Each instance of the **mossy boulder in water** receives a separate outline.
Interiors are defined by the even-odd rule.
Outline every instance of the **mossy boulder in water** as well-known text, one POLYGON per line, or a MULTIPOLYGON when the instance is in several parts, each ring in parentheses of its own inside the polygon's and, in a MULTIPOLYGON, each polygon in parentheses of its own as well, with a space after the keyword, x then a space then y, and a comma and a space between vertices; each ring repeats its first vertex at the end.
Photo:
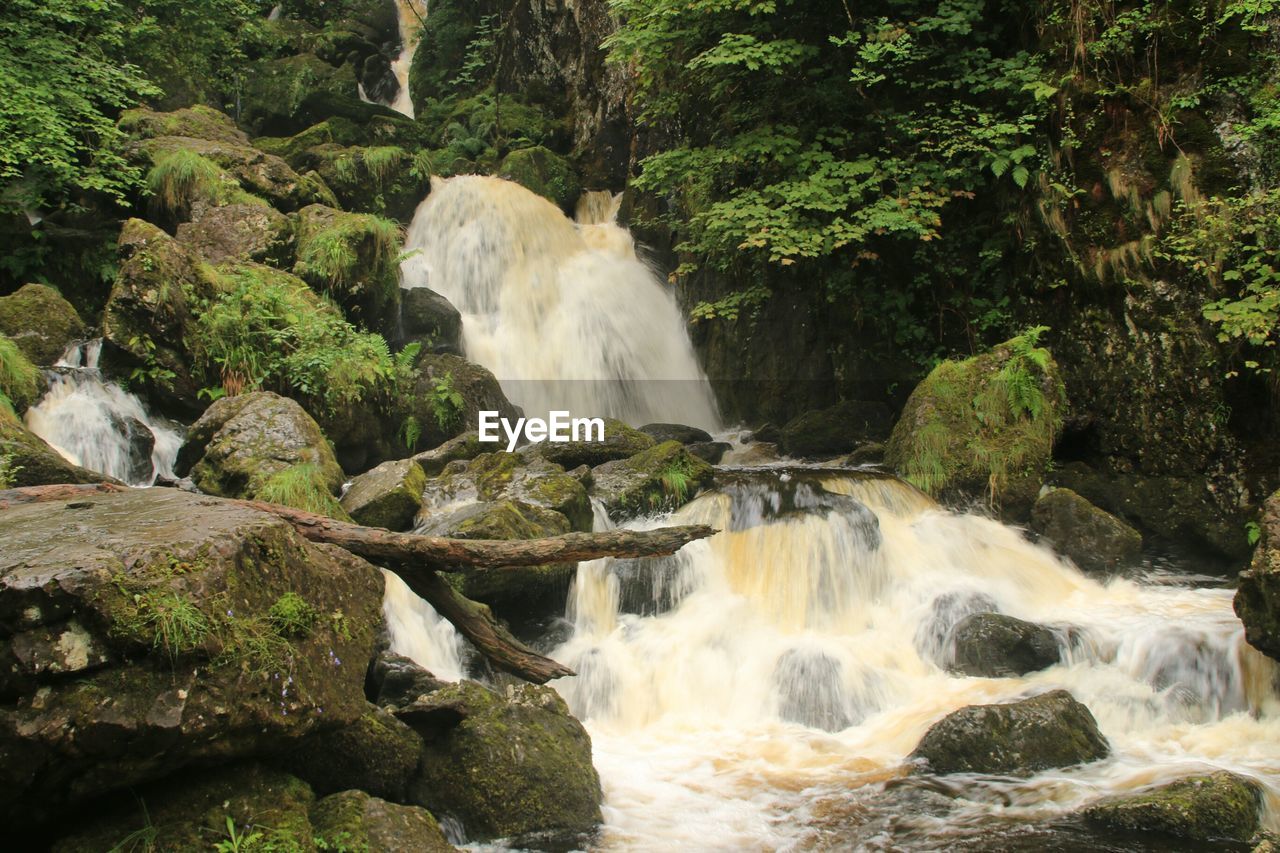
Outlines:
POLYGON ((850 452, 863 440, 886 438, 892 423, 892 415, 884 403, 861 401, 846 401, 825 409, 806 412, 789 421, 781 430, 778 447, 787 455, 801 457, 828 457, 850 452))
POLYGON ((563 210, 570 211, 581 193, 582 188, 576 173, 569 161, 543 146, 535 146, 512 151, 502 162, 497 173, 499 177, 510 180, 551 201, 563 210))
POLYGON ((343 308, 348 317, 361 326, 384 333, 392 332, 398 318, 400 289, 396 262, 401 242, 400 230, 394 223, 376 216, 344 212, 319 204, 305 207, 297 213, 298 231, 297 262, 293 271, 318 292, 326 295, 343 308))
POLYGON ((1241 573, 1234 601, 1234 609, 1244 626, 1247 641, 1253 646, 1274 659, 1280 660, 1280 490, 1270 496, 1264 504, 1260 524, 1261 537, 1248 570, 1241 573))
POLYGON ((613 518, 633 517, 641 514, 675 509, 692 499, 699 490, 710 485, 714 475, 712 467, 706 462, 690 454, 678 441, 668 441, 643 451, 629 458, 605 463, 592 469, 592 495, 601 500, 613 518))
POLYGON ((443 296, 425 287, 403 288, 401 294, 401 334, 405 342, 418 341, 427 352, 461 354, 462 317, 459 311, 443 296))
POLYGON ((603 435, 593 432, 589 441, 584 432, 580 440, 563 442, 542 442, 535 445, 536 451, 544 458, 569 470, 585 464, 591 466, 599 465, 609 461, 627 458, 655 446, 656 442, 651 436, 632 428, 623 422, 612 418, 603 418, 603 435))
POLYGON ((14 293, 0 298, 0 333, 12 339, 32 363, 47 366, 56 362, 70 343, 83 338, 87 329, 74 307, 52 288, 41 284, 26 284, 14 293))
POLYGON ((52 817, 74 803, 164 777, 185 767, 286 750, 319 731, 354 724, 367 710, 363 684, 381 614, 383 577, 374 567, 336 547, 308 543, 284 520, 230 501, 168 489, 139 490, 0 509, 0 645, 8 659, 0 686, 0 808, 9 827, 52 817), (31 648, 45 636, 69 636, 77 653, 56 669, 41 664, 42 656, 9 657, 9 650, 31 648))
POLYGON ((977 613, 964 617, 952 630, 951 637, 954 644, 953 670, 970 676, 991 677, 1020 676, 1047 668, 1059 662, 1060 650, 1057 636, 1047 627, 997 613, 977 613))
POLYGON ((297 402, 270 392, 259 391, 217 400, 189 429, 186 442, 180 450, 176 467, 179 475, 188 475, 203 492, 224 497, 262 499, 297 506, 302 509, 346 516, 333 497, 345 479, 321 428, 297 402), (281 494, 289 478, 299 479, 297 495, 281 494))
POLYGON ((414 462, 420 465, 426 474, 431 477, 439 475, 450 462, 459 460, 468 461, 492 450, 493 444, 479 441, 478 434, 473 431, 461 434, 450 439, 430 450, 419 453, 412 457, 414 462))
POLYGON ((1260 825, 1261 799, 1259 786, 1252 781, 1224 771, 1208 775, 1189 777, 1142 792, 1107 799, 1084 810, 1086 820, 1114 832, 1131 833, 1151 833, 1191 841, 1224 841, 1247 842, 1256 834, 1260 825))
POLYGON ((314 790, 321 795, 357 788, 375 796, 397 801, 402 800, 409 783, 416 773, 423 748, 421 737, 386 710, 368 704, 365 713, 356 721, 344 727, 319 733, 308 738, 280 759, 280 763, 290 772, 307 781, 314 790))
POLYGON ((324 840, 327 849, 357 851, 364 853, 445 853, 456 850, 447 840, 435 818, 424 808, 396 804, 370 795, 361 790, 349 790, 326 797, 315 804, 311 812, 311 820, 316 838, 324 840))
POLYGON ((10 486, 17 487, 65 483, 95 483, 112 480, 111 478, 73 464, 68 461, 42 439, 27 429, 15 416, 0 407, 0 458, 7 458, 10 472, 10 486))
POLYGON ((886 445, 886 461, 907 480, 932 495, 989 495, 1018 514, 1030 508, 1047 468, 1055 440, 1061 430, 1067 401, 1057 365, 1047 350, 1036 346, 1038 334, 1026 333, 971 359, 942 362, 914 389, 886 445))
POLYGON ((549 687, 529 685, 508 688, 500 694, 474 682, 461 682, 430 694, 435 704, 451 703, 461 718, 455 725, 429 733, 419 775, 410 792, 410 800, 424 806, 440 817, 451 816, 461 821, 469 838, 480 840, 546 831, 585 832, 601 822, 599 778, 591 762, 591 739, 560 696, 549 687))
POLYGON ((220 206, 204 208, 189 222, 179 223, 176 234, 177 240, 197 253, 207 262, 214 263, 225 261, 251 261, 286 266, 292 262, 295 250, 295 237, 292 223, 285 215, 266 205, 247 203, 233 203, 220 206))
MULTIPOLYGON (((494 375, 485 367, 452 354, 427 352, 420 354, 415 365, 419 372, 409 405, 413 417, 420 430, 418 447, 433 448, 456 436, 478 428, 480 411, 496 411, 499 417, 515 422, 521 415, 519 410, 510 403, 494 375)), ((489 449, 497 449, 499 444, 491 444, 489 449)))
POLYGON ((555 512, 565 517, 573 530, 590 531, 592 524, 592 512, 586 490, 581 483, 561 467, 527 451, 511 453, 500 451, 480 455, 469 461, 455 461, 448 464, 439 476, 428 480, 425 496, 426 502, 422 520, 428 519, 434 508, 467 499, 485 502, 514 501, 555 512))
POLYGON ((1069 558, 1082 569, 1096 571, 1112 570, 1136 558, 1141 551, 1142 537, 1136 530, 1115 516, 1095 506, 1074 491, 1064 488, 1053 488, 1042 494, 1032 508, 1031 526, 1059 552, 1069 558))
POLYGON ((658 423, 651 423, 639 427, 639 432, 644 433, 654 439, 655 443, 660 443, 673 440, 685 444, 708 442, 712 441, 711 433, 699 428, 680 424, 658 423))
POLYGON ((1102 759, 1109 755, 1110 749, 1090 711, 1064 690, 1055 690, 1031 698, 1009 703, 966 706, 948 715, 929 729, 910 757, 923 763, 928 772, 940 774, 963 773, 1004 774, 1026 777, 1045 770, 1070 766, 1102 759))
POLYGON ((426 476, 418 464, 410 459, 384 463, 355 478, 341 500, 342 506, 358 524, 394 530, 405 530, 409 528, 422 505, 422 497, 426 482, 426 476))

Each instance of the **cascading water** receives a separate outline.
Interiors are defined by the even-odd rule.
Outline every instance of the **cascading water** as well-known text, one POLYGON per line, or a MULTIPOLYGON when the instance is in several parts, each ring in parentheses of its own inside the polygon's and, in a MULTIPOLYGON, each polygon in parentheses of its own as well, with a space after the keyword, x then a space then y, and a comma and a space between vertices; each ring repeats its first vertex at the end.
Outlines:
POLYGON ((590 197, 583 207, 586 220, 575 224, 551 203, 514 183, 490 177, 466 176, 433 181, 432 191, 414 215, 405 249, 416 253, 402 264, 404 287, 430 287, 447 298, 462 314, 466 356, 492 370, 510 398, 534 415, 561 408, 579 416, 613 416, 637 425, 653 421, 672 421, 714 429, 719 421, 709 384, 699 368, 674 297, 663 281, 637 257, 630 234, 613 222, 617 204, 603 196, 590 197))
POLYGON ((605 791, 604 849, 991 849, 997 833, 1050 821, 1099 797, 1222 767, 1258 780, 1267 790, 1268 820, 1274 829, 1280 768, 1280 702, 1273 691, 1277 667, 1246 644, 1227 590, 1156 585, 1125 579, 1094 581, 1012 529, 985 518, 946 511, 902 482, 809 470, 726 473, 720 489, 649 525, 708 523, 725 531, 665 559, 595 561, 581 564, 567 610, 575 634, 551 655, 580 673, 555 684, 588 727, 605 791), (1091 709, 1115 751, 1109 760, 1021 780, 966 777, 923 810, 910 787, 889 784, 931 723, 965 705, 1008 701, 1063 686, 1091 709), (977 678, 948 675, 949 630, 965 613, 994 607, 1007 615, 1060 627, 1064 662, 1021 678, 977 678))
MULTIPOLYGON (((385 105, 410 118, 415 118, 415 111, 409 88, 409 75, 420 37, 419 29, 426 15, 426 5, 424 0, 395 0, 401 49, 397 57, 390 65, 398 87, 394 96, 385 105)), ((359 99, 370 103, 374 102, 367 94, 362 84, 357 83, 359 99)))
POLYGON ((391 650, 409 658, 442 680, 456 681, 464 677, 464 667, 461 656, 461 639, 451 624, 440 617, 432 607, 419 597, 394 573, 383 571, 386 583, 383 604, 383 611, 391 644, 391 650))
POLYGON ((71 346, 53 369, 45 372, 50 388, 41 400, 26 412, 25 421, 28 428, 74 464, 108 475, 134 486, 151 486, 159 477, 174 479, 173 466, 183 439, 180 428, 150 415, 138 399, 114 383, 105 382, 97 364, 103 342, 96 340, 71 346))

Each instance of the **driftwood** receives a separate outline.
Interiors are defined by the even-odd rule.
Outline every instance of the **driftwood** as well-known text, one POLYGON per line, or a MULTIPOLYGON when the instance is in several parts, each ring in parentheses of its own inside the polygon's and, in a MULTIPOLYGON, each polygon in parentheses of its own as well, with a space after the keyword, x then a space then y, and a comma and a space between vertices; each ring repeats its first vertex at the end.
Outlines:
MULTIPOLYGON (((239 500, 239 504, 285 519, 308 541, 335 545, 395 572, 499 669, 535 683, 575 674, 572 670, 524 646, 497 621, 487 607, 458 594, 437 572, 457 572, 571 562, 606 557, 648 557, 672 554, 687 543, 716 533, 708 526, 669 527, 651 531, 618 530, 595 533, 573 533, 533 540, 464 540, 395 532, 338 521, 321 515, 261 501, 239 500)), ((0 509, 20 504, 83 499, 126 490, 113 484, 39 486, 0 491, 0 509)))

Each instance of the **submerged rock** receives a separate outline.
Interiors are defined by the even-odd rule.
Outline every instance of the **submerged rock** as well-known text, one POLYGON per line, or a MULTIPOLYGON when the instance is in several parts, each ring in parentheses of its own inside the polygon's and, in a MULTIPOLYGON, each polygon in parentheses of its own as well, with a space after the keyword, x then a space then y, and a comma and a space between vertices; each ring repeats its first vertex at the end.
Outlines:
POLYGON ((1049 769, 1065 767, 1102 759, 1110 755, 1110 748, 1088 708, 1077 701, 1066 690, 1056 690, 1027 699, 1003 704, 966 706, 948 715, 930 728, 909 758, 925 763, 926 771, 938 774, 965 773, 1002 774, 1025 777, 1049 769))
POLYGON ((1032 509, 1031 527, 1052 544, 1056 550, 1085 570, 1108 571, 1135 559, 1141 551, 1142 538, 1138 531, 1118 518, 1095 506, 1072 490, 1064 488, 1053 488, 1040 495, 1032 509))
POLYGON ((1249 569, 1241 573, 1234 601, 1234 609, 1244 626, 1247 640, 1253 646, 1274 659, 1280 660, 1280 490, 1268 497, 1264 505, 1260 522, 1261 534, 1249 569))
POLYGON ((1255 782, 1224 771, 1206 775, 1189 777, 1142 792, 1110 798, 1085 809, 1083 815, 1088 821, 1116 832, 1151 832, 1185 840, 1249 842, 1260 827, 1261 791, 1255 782))
POLYGON ((691 500, 699 490, 711 484, 714 472, 710 465, 691 454, 677 441, 667 441, 628 458, 605 463, 592 469, 592 494, 602 501, 612 518, 621 519, 652 512, 675 509, 691 500))
POLYGON ((452 816, 462 823, 469 838, 480 840, 544 831, 587 831, 600 822, 601 790, 597 773, 591 763, 591 738, 552 688, 529 685, 508 687, 504 696, 474 682, 461 682, 431 694, 436 703, 454 699, 461 717, 453 727, 429 732, 419 775, 408 798, 442 816, 452 816))
POLYGON ((955 646, 953 640, 954 628, 967 617, 981 613, 999 613, 999 607, 996 601, 986 594, 973 591, 953 591, 938 596, 930 603, 929 612, 916 630, 915 645, 922 657, 944 668, 950 668, 954 661, 955 646))
POLYGON ((34 365, 48 366, 57 362, 68 345, 83 338, 87 329, 73 306, 54 289, 42 284, 26 284, 15 292, 0 298, 0 333, 10 338, 34 365))
POLYGON ((281 518, 226 501, 164 488, 99 495, 64 503, 23 505, 0 511, 0 647, 19 651, 51 633, 76 636, 76 666, 52 667, 39 656, 15 654, 9 695, 0 701, 0 814, 13 827, 39 820, 80 801, 162 777, 194 763, 214 763, 288 748, 310 734, 355 722, 365 713, 364 680, 381 612, 383 578, 376 568, 336 547, 310 544, 281 518))
POLYGON ((326 849, 360 851, 364 853, 444 853, 457 849, 448 842, 434 817, 424 808, 396 804, 370 795, 360 790, 349 790, 326 797, 315 804, 311 811, 311 819, 316 837, 326 841, 326 849))
POLYGON ((422 497, 426 482, 426 476, 418 464, 410 459, 383 463, 370 471, 355 478, 341 500, 342 506, 358 524, 400 531, 409 529, 422 505, 422 497))
POLYGON ((1050 629, 1040 625, 997 613, 977 613, 965 617, 954 628, 951 636, 954 644, 953 669, 966 675, 985 677, 1019 676, 1044 669, 1059 662, 1061 654, 1057 636, 1050 629))
POLYGON ((775 666, 773 677, 774 690, 777 697, 779 716, 784 720, 830 732, 840 731, 853 723, 843 685, 844 675, 841 663, 826 653, 792 649, 782 655, 775 666))

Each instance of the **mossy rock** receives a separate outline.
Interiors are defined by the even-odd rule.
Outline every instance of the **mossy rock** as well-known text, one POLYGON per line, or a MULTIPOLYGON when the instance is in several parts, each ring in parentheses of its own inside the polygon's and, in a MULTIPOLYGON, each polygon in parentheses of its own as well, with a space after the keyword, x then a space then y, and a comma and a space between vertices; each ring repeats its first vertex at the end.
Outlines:
POLYGON ((1088 708, 1077 701, 1066 690, 1055 690, 1028 699, 1004 704, 966 706, 948 715, 929 729, 909 758, 924 764, 921 770, 939 774, 966 773, 1000 774, 1027 777, 1043 771, 1099 760, 1110 755, 1110 748, 1088 708))
POLYGON ((1055 440, 1061 432, 1067 401, 1057 365, 1048 351, 1035 345, 1037 336, 1025 335, 999 345, 984 354, 959 361, 942 361, 913 391, 886 445, 886 461, 909 482, 932 495, 985 495, 1008 506, 1017 503, 1019 509, 1028 511, 1047 469, 1055 440))
POLYGON ((304 106, 309 97, 320 94, 357 100, 357 79, 354 67, 344 64, 338 68, 311 54, 300 54, 294 56, 264 59, 253 63, 245 76, 246 84, 241 97, 241 124, 256 136, 266 135, 277 136, 292 134, 304 129, 314 122, 307 121, 304 106))
POLYGON ((655 446, 657 442, 651 437, 616 419, 604 418, 603 440, 584 440, 552 443, 548 441, 535 445, 537 452, 550 461, 560 465, 568 471, 582 465, 596 466, 609 461, 627 458, 655 446))
POLYGON ((467 59, 468 50, 482 18, 504 10, 491 0, 476 2, 461 2, 457 0, 440 0, 431 6, 431 11, 419 33, 419 41, 409 73, 409 84, 412 100, 420 117, 422 113, 421 107, 432 99, 455 97, 473 92, 492 77, 492 69, 477 69, 470 82, 463 82, 458 75, 467 59))
POLYGON ((135 139, 150 139, 158 137, 182 137, 221 142, 237 145, 248 145, 249 139, 229 115, 204 105, 196 105, 191 107, 165 112, 144 108, 123 111, 117 125, 126 134, 135 139))
POLYGON ((316 169, 316 157, 330 146, 341 149, 352 148, 378 148, 389 146, 415 151, 428 147, 430 135, 427 129, 403 115, 393 112, 389 115, 377 115, 361 122, 344 116, 330 116, 290 136, 254 138, 253 145, 266 152, 283 158, 297 170, 316 169))
POLYGON ((572 210, 582 190, 581 184, 574 169, 568 160, 540 145, 513 151, 503 160, 497 172, 498 176, 519 184, 533 192, 550 200, 567 213, 572 210))
POLYGON ((709 487, 714 477, 714 469, 703 460, 691 454, 678 441, 666 441, 626 459, 607 462, 592 469, 592 495, 603 502, 611 517, 617 519, 675 509, 692 499, 700 489, 709 487))
POLYGON ((1275 660, 1280 661, 1280 490, 1270 496, 1264 504, 1260 520, 1261 537, 1248 570, 1240 574, 1238 587, 1234 599, 1234 610, 1244 626, 1247 641, 1253 646, 1275 660))
POLYGON ((249 764, 191 773, 137 790, 137 796, 117 803, 117 813, 91 820, 88 827, 56 842, 51 849, 57 853, 98 853, 105 850, 144 849, 176 853, 183 851, 214 849, 215 844, 232 842, 227 820, 231 819, 243 849, 272 849, 304 852, 316 850, 310 816, 315 796, 302 780, 255 764, 249 764), (252 835, 257 839, 251 844, 245 843, 252 835))
POLYGON ((74 307, 53 288, 40 284, 26 284, 14 293, 0 298, 0 332, 14 341, 31 362, 37 365, 47 366, 55 363, 69 344, 84 337, 87 329, 74 307))
POLYGON ((421 506, 426 482, 426 475, 418 464, 411 459, 387 462, 355 478, 341 500, 342 505, 355 521, 361 525, 397 530, 408 530, 421 506))
POLYGON ((149 378, 144 379, 146 391, 165 407, 193 414, 203 409, 198 397, 201 384, 193 374, 187 338, 193 325, 195 308, 201 301, 212 298, 217 288, 213 277, 195 253, 152 224, 132 218, 125 223, 119 238, 120 268, 103 313, 102 334, 109 346, 104 352, 104 366, 124 372, 143 367, 149 378))
POLYGON ((9 416, 22 413, 39 399, 46 389, 47 380, 43 372, 33 364, 18 344, 0 332, 0 415, 9 416))
POLYGON ((590 531, 592 526, 592 511, 587 493, 580 481, 565 472, 563 468, 533 453, 499 451, 480 455, 468 461, 456 461, 448 464, 440 475, 428 481, 425 496, 427 507, 424 517, 432 508, 467 499, 489 502, 516 501, 554 511, 568 519, 573 530, 590 531))
POLYGON ((281 766, 306 781, 320 796, 355 788, 374 796, 397 801, 403 800, 407 786, 416 773, 423 747, 421 737, 388 711, 369 704, 365 713, 356 721, 345 727, 321 733, 307 739, 280 759, 281 766))
POLYGON ((325 849, 359 851, 363 853, 406 853, 410 851, 425 853, 445 853, 456 850, 447 840, 435 819, 427 810, 414 806, 398 805, 357 790, 349 790, 326 797, 315 804, 310 814, 316 837, 325 843, 325 849))
POLYGON ((339 305, 353 322, 366 328, 388 334, 394 329, 399 315, 399 295, 397 259, 401 243, 401 232, 394 223, 376 216, 344 212, 321 205, 310 205, 297 213, 297 262, 293 271, 318 292, 326 295, 339 305))
POLYGON ((438 476, 450 462, 461 460, 468 461, 480 455, 491 451, 492 444, 480 442, 477 432, 471 431, 454 437, 435 448, 415 455, 413 459, 429 477, 438 476))
POLYGON ((421 352, 415 364, 418 374, 408 406, 420 429, 419 447, 434 448, 457 436, 478 430, 480 411, 496 411, 499 417, 515 422, 520 416, 519 410, 510 403, 497 380, 487 368, 456 355, 445 353, 421 352))
POLYGON ((976 613, 965 617, 955 626, 951 633, 954 650, 953 670, 966 675, 981 677, 1014 677, 1041 670, 1059 663, 1061 653, 1057 636, 1047 627, 998 613, 976 613))
POLYGON ((1063 488, 1052 488, 1041 495, 1032 508, 1031 526, 1060 553, 1066 556, 1082 569, 1093 571, 1110 571, 1137 558, 1142 548, 1142 537, 1133 527, 1111 514, 1095 506, 1074 491, 1063 488))
POLYGON ((258 262, 287 267, 294 261, 296 240, 293 225, 288 217, 272 208, 261 204, 234 203, 202 209, 190 222, 179 223, 176 233, 178 241, 200 255, 206 262, 241 261, 258 262))
POLYGON ((1083 814, 1087 821, 1113 832, 1130 833, 1151 833, 1191 841, 1224 841, 1249 842, 1260 828, 1261 793, 1257 783, 1223 771, 1207 775, 1189 777, 1146 791, 1107 799, 1084 810, 1083 814))
POLYGON ((404 147, 389 145, 372 147, 342 146, 334 144, 323 144, 308 149, 305 160, 321 177, 332 190, 344 209, 388 217, 407 224, 411 219, 418 205, 430 190, 430 175, 428 163, 404 147))
POLYGON ((572 717, 563 699, 552 688, 525 684, 498 694, 477 683, 464 681, 430 694, 435 703, 455 703, 462 713, 462 721, 427 742, 419 777, 410 790, 410 800, 441 816, 450 815, 462 823, 469 838, 480 840, 539 832, 586 832, 601 822, 599 778, 591 762, 591 739, 580 723, 572 717))
POLYGON ((92 798, 164 778, 187 767, 286 751, 310 735, 356 722, 368 709, 363 687, 381 616, 383 577, 377 569, 338 547, 308 543, 284 520, 238 503, 171 489, 148 489, 89 496, 65 503, 12 507, 0 514, 0 619, 5 647, 22 648, 44 636, 68 633, 71 619, 89 634, 71 677, 34 659, 12 670, 6 665, 1 688, 9 704, 0 725, 0 753, 15 758, 0 767, 0 812, 9 826, 29 825, 92 798), (15 693, 45 696, 40 704, 14 704, 15 693))
POLYGON ((459 311, 443 296, 425 287, 401 288, 401 333, 403 342, 417 341, 428 352, 461 354, 462 317, 459 311))
POLYGON ((105 475, 74 465, 63 457, 42 439, 28 430, 15 416, 0 408, 0 458, 8 458, 12 476, 11 487, 36 486, 63 483, 96 483, 113 480, 105 475))
POLYGON ((852 451, 860 442, 872 439, 882 439, 888 434, 892 419, 888 407, 882 403, 862 401, 847 401, 828 408, 804 413, 791 420, 782 428, 778 446, 787 455, 799 457, 829 457, 852 451))
POLYGON ((218 400, 189 428, 186 442, 180 451, 176 468, 183 476, 188 474, 203 492, 223 497, 270 499, 269 488, 277 475, 300 466, 309 466, 314 489, 330 496, 335 494, 344 481, 344 476, 320 427, 297 402, 270 392, 258 391, 218 400))

